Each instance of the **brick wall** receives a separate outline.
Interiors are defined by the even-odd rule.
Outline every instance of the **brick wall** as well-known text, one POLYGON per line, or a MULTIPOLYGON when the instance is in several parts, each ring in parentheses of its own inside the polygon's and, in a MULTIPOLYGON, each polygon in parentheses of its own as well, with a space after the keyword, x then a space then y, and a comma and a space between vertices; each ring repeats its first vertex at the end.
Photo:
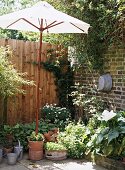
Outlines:
MULTIPOLYGON (((110 73, 111 77, 112 75, 113 84, 112 88, 110 92, 98 92, 97 95, 108 101, 110 109, 111 108, 115 108, 118 110, 125 110, 125 48, 119 48, 119 49, 115 47, 110 47, 110 48, 104 56, 104 66, 103 64, 104 69, 104 73, 110 73)), ((94 88, 98 87, 98 80, 101 74, 99 74, 99 71, 94 70, 92 71, 87 68, 87 66, 83 66, 81 70, 80 71, 76 71, 76 82, 81 82, 84 86, 85 84, 85 92, 88 92, 89 88, 94 88)))

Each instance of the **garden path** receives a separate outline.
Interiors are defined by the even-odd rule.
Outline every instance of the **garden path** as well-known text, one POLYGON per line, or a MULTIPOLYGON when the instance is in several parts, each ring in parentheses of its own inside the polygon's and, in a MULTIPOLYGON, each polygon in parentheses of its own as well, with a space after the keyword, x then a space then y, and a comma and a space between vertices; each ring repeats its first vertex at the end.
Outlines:
POLYGON ((97 165, 92 164, 92 163, 82 159, 80 160, 67 159, 62 161, 52 161, 44 159, 40 161, 38 161, 34 163, 28 160, 28 158, 26 154, 23 159, 24 160, 22 160, 15 165, 9 165, 6 163, 6 159, 3 160, 3 163, 0 164, 0 170, 106 170, 106 169, 101 167, 97 165))

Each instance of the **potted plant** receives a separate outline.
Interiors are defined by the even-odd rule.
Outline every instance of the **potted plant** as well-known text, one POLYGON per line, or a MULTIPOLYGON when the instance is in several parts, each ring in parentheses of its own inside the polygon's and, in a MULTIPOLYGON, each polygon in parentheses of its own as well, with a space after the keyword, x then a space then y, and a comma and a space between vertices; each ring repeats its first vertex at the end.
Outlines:
POLYGON ((5 140, 3 145, 3 149, 4 155, 8 155, 7 154, 12 152, 13 150, 13 144, 12 143, 7 141, 8 140, 5 140))
POLYGON ((13 128, 12 127, 8 125, 4 125, 4 133, 6 141, 9 141, 7 142, 12 144, 13 142, 14 137, 13 134, 13 128))
POLYGON ((45 145, 45 156, 47 159, 54 160, 62 160, 67 158, 67 150, 62 144, 51 142, 47 142, 45 145))
POLYGON ((32 133, 28 138, 28 141, 29 145, 28 143, 29 151, 29 158, 30 160, 34 160, 34 161, 43 159, 43 148, 44 136, 40 133, 36 134, 36 133, 34 130, 32 133))

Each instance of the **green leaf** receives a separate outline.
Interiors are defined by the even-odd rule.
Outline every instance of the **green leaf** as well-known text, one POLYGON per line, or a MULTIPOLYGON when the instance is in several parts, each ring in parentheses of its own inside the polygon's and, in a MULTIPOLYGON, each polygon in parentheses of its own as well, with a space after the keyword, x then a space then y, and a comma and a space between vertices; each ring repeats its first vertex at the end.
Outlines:
POLYGON ((114 139, 115 139, 119 136, 119 132, 115 129, 116 130, 110 130, 108 134, 108 143, 109 143, 114 139))
POLYGON ((104 137, 103 134, 99 134, 97 138, 96 144, 97 144, 101 143, 104 137))
POLYGON ((110 155, 113 151, 113 148, 115 148, 111 145, 107 145, 109 146, 104 146, 104 148, 102 150, 103 154, 106 156, 110 155))

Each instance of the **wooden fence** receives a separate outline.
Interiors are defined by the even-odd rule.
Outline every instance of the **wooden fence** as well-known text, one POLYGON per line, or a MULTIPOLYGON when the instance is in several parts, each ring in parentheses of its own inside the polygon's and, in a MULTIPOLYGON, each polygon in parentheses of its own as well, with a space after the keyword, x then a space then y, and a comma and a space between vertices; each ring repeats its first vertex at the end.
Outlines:
MULTIPOLYGON (((37 79, 37 65, 34 65, 33 62, 38 60, 36 60, 38 54, 39 44, 38 42, 33 42, 18 40, 10 40, 0 39, 0 46, 3 46, 8 45, 12 48, 14 55, 12 61, 17 69, 21 72, 28 72, 27 79, 36 81, 37 79)), ((31 87, 27 86, 25 87, 26 93, 25 95, 18 95, 9 99, 7 105, 7 122, 10 124, 14 124, 18 122, 30 122, 34 120, 35 120, 36 106, 36 87, 31 87)), ((58 105, 58 100, 55 83, 54 84, 55 79, 53 73, 46 71, 45 69, 41 68, 41 72, 40 89, 41 87, 40 94, 40 99, 41 107, 42 107, 47 103, 51 104, 52 103, 57 103, 58 105)), ((58 50, 62 47, 52 45, 48 43, 43 43, 42 57, 42 61, 46 61, 47 51, 49 49, 58 49, 58 50)), ((4 105, 0 104, 0 110, 1 108, 0 116, 1 121, 3 117, 3 106, 4 105)))

